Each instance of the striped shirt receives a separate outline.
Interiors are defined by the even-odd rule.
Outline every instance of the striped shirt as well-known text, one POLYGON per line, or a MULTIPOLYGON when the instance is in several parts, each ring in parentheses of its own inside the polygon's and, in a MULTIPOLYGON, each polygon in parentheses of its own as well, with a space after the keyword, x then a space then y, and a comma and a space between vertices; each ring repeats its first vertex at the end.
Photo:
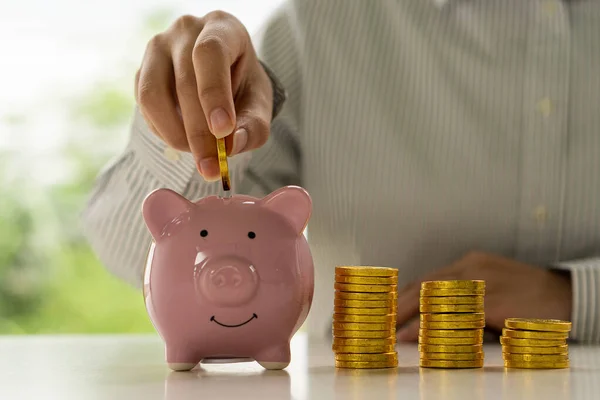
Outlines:
MULTIPOLYGON (((398 267, 400 286, 452 262, 471 250, 482 250, 544 267, 570 269, 573 287, 572 336, 579 341, 600 342, 600 80, 600 1, 520 0, 294 0, 282 6, 255 40, 262 60, 272 69, 290 95, 279 116, 273 121, 271 136, 264 148, 231 158, 234 192, 261 196, 285 184, 303 185, 312 195, 315 208, 309 226, 309 240, 316 264, 314 305, 309 318, 309 332, 327 332, 333 301, 333 269, 335 265, 377 265, 398 267)), ((220 193, 219 183, 206 183, 197 175, 191 155, 175 152, 149 132, 141 116, 136 112, 127 149, 100 174, 84 215, 87 236, 100 258, 115 275, 140 286, 150 237, 138 212, 144 196, 157 187, 168 187, 192 199, 220 193)))

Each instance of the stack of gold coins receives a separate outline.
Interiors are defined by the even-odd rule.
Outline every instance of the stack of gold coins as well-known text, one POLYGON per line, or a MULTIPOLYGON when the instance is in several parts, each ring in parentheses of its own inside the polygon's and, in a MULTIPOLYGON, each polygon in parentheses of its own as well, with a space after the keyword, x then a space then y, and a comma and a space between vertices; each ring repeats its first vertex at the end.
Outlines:
POLYGON ((336 267, 335 276, 335 289, 333 323, 333 344, 332 348, 335 354, 335 367, 340 368, 386 368, 397 367, 398 363, 397 354, 395 350, 396 336, 397 281, 398 277, 396 269, 380 267, 363 267, 342 266, 336 267))
POLYGON ((479 368, 483 366, 484 358, 483 347, 483 329, 485 325, 484 306, 485 282, 478 280, 456 280, 454 281, 431 281, 422 283, 420 294, 420 324, 419 339, 420 366, 432 368, 479 368))
POLYGON ((509 318, 505 320, 505 325, 500 341, 502 345, 503 356, 505 367, 512 368, 546 369, 557 368, 568 368, 569 364, 567 338, 571 329, 571 322, 558 320, 509 318))

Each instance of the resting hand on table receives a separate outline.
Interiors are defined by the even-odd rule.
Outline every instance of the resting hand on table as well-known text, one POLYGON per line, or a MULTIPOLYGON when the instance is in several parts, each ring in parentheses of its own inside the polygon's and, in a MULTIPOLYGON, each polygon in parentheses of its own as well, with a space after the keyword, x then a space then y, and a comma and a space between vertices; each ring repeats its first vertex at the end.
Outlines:
POLYGON ((151 130, 170 146, 178 150, 193 153, 199 171, 206 180, 214 180, 220 175, 217 157, 216 138, 226 137, 226 147, 230 156, 262 146, 268 139, 272 110, 272 88, 270 79, 259 62, 246 29, 234 16, 221 12, 212 12, 201 18, 184 16, 176 20, 166 31, 155 36, 148 44, 141 66, 136 75, 135 94, 140 111, 151 130))
POLYGON ((570 278, 562 273, 534 266, 491 254, 472 252, 450 265, 423 277, 420 282, 415 282, 400 290, 398 296, 398 326, 403 326, 398 332, 398 341, 416 341, 418 337, 419 323, 419 301, 421 281, 441 280, 486 280, 485 305, 486 327, 499 332, 503 327, 505 318, 513 317, 532 318, 548 318, 570 320, 572 303, 570 278))

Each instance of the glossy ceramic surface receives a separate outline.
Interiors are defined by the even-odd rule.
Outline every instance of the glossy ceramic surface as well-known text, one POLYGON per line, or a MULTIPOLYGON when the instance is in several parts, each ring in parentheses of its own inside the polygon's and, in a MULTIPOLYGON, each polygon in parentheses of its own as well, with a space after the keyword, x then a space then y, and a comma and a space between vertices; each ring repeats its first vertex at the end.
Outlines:
POLYGON ((151 319, 166 344, 166 359, 171 368, 177 370, 190 370, 199 362, 229 361, 250 358, 257 361, 267 369, 282 369, 290 362, 289 341, 307 317, 312 299, 314 284, 314 268, 309 248, 303 233, 311 214, 311 199, 304 189, 297 187, 285 187, 262 199, 245 196, 223 198, 212 196, 192 203, 171 190, 160 189, 148 195, 143 205, 143 217, 154 240, 149 253, 146 269, 144 290, 146 306, 151 319))

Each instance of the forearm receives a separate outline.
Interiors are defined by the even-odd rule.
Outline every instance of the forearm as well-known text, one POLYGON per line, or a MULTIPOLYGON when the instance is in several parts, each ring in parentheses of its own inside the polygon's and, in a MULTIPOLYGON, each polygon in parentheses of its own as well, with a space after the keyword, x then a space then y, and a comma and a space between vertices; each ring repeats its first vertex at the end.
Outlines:
POLYGON ((573 325, 571 336, 574 340, 587 343, 600 343, 600 257, 594 257, 585 259, 561 262, 555 266, 559 269, 570 271, 573 295, 572 318, 573 325))

